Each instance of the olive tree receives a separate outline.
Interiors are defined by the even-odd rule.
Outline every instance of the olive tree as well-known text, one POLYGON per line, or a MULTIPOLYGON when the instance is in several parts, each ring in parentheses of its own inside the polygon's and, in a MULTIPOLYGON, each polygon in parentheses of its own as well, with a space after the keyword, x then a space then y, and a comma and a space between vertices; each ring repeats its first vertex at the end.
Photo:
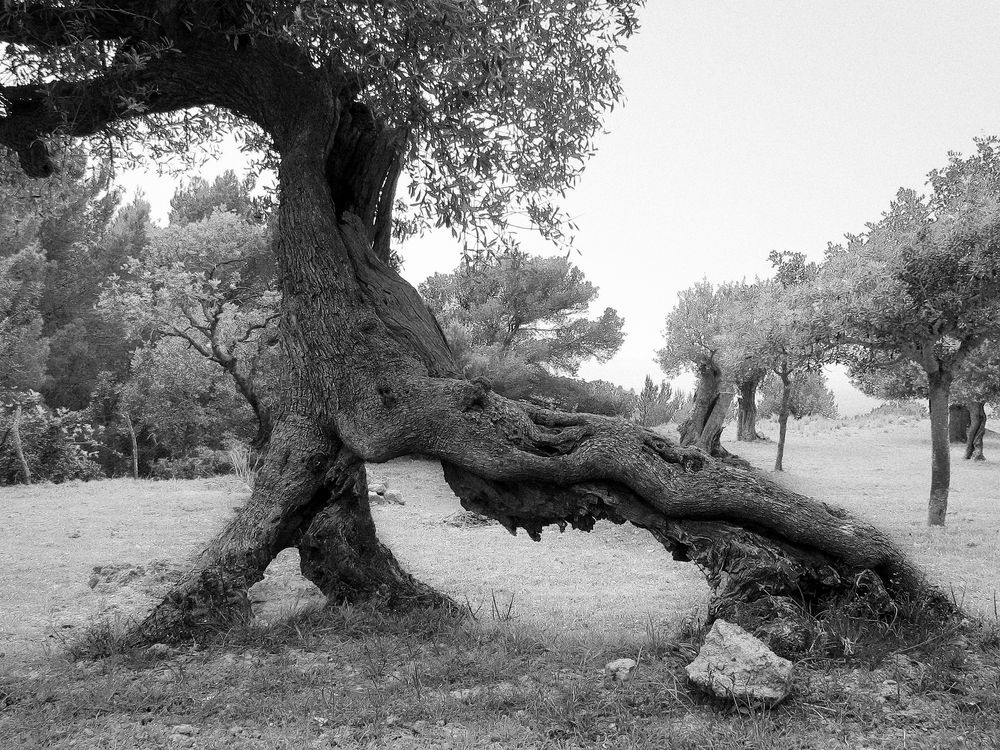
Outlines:
POLYGON ((931 526, 945 524, 950 480, 948 421, 951 386, 961 365, 983 341, 1000 333, 1000 155, 994 139, 979 140, 976 154, 966 158, 953 154, 947 167, 930 173, 930 193, 924 197, 911 190, 901 190, 882 219, 869 225, 865 235, 849 237, 846 246, 830 246, 819 279, 818 305, 823 307, 828 336, 840 346, 840 357, 847 362, 872 360, 891 366, 910 361, 922 369, 926 377, 931 422, 932 466, 928 521, 931 526))
POLYGON ((597 520, 628 521, 648 530, 677 558, 698 562, 717 590, 717 614, 751 600, 767 612, 790 595, 808 609, 852 592, 863 570, 897 596, 926 593, 925 580, 887 536, 847 513, 794 494, 749 471, 675 445, 649 429, 614 418, 554 411, 510 400, 462 376, 432 312, 390 264, 393 230, 431 224, 448 227, 484 254, 518 215, 556 242, 569 228, 555 201, 574 183, 602 128, 602 115, 621 95, 614 57, 636 26, 637 0, 603 0, 570 6, 562 0, 331 2, 116 0, 100 3, 8 3, 0 15, 0 40, 7 44, 1 89, 0 142, 17 152, 24 171, 40 178, 52 173, 51 152, 59 136, 142 146, 151 155, 182 153, 192 140, 232 127, 244 134, 247 145, 263 148, 277 172, 278 207, 271 246, 282 293, 278 329, 283 361, 270 450, 248 503, 138 631, 137 637, 164 637, 246 604, 246 591, 280 548, 298 545, 305 572, 333 598, 354 599, 375 593, 436 599, 407 575, 377 538, 368 506, 363 463, 416 453, 440 459, 445 477, 464 505, 538 538, 547 523, 590 529, 597 520), (405 170, 410 201, 397 201, 396 184, 405 170))

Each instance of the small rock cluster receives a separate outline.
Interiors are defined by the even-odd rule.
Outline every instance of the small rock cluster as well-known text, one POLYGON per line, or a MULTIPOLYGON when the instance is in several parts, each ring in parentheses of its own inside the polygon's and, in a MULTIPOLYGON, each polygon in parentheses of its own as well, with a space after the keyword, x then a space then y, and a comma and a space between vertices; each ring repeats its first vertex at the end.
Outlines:
POLYGON ((373 505, 405 505, 402 495, 397 491, 388 489, 387 483, 382 480, 374 480, 369 483, 368 490, 369 503, 373 505))

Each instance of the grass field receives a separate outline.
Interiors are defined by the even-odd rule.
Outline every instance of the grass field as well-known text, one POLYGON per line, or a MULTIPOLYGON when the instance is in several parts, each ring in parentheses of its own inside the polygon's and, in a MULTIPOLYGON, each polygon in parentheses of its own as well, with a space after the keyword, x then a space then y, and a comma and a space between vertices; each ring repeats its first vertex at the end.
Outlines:
MULTIPOLYGON (((469 605, 475 616, 458 619, 435 611, 386 616, 359 609, 316 610, 315 591, 297 575, 294 554, 284 553, 259 591, 264 622, 246 623, 214 642, 177 650, 129 653, 95 661, 69 659, 64 645, 82 640, 99 646, 118 618, 140 614, 241 501, 246 489, 232 480, 151 483, 116 480, 83 485, 0 488, 0 748, 313 748, 346 747, 557 748, 793 748, 1000 747, 1000 672, 996 641, 978 629, 945 634, 924 648, 873 664, 870 657, 802 664, 792 699, 764 713, 701 697, 687 688, 682 669, 696 647, 679 632, 705 604, 708 592, 696 569, 673 561, 649 537, 628 527, 600 526, 593 534, 546 532, 540 545, 492 526, 459 529, 445 522, 459 507, 433 462, 403 460, 369 470, 403 493, 407 505, 375 508, 380 533, 412 572, 469 605), (605 662, 625 655, 639 660, 636 679, 622 686, 607 683, 600 672, 605 662)), ((848 507, 889 530, 966 610, 994 623, 1000 556, 1000 440, 988 439, 986 464, 954 459, 951 508, 946 529, 925 528, 930 449, 926 423, 886 418, 801 422, 791 425, 782 481, 799 492, 848 507)), ((727 445, 764 469, 773 461, 774 443, 727 445)))

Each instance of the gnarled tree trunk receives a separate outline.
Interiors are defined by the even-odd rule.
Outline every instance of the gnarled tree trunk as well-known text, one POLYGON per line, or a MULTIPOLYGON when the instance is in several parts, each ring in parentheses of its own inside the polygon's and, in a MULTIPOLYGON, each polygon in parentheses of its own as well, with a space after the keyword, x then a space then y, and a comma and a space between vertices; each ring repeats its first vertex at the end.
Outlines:
MULTIPOLYGON (((704 451, 679 447, 647 429, 612 418, 555 412, 509 400, 490 391, 487 384, 458 377, 442 332, 415 291, 384 262, 371 224, 360 209, 374 197, 379 203, 390 180, 371 165, 392 162, 382 154, 328 164, 330 140, 324 132, 303 131, 283 153, 279 177, 282 198, 275 247, 284 288, 281 336, 285 358, 302 377, 301 410, 278 419, 266 466, 236 537, 229 531, 224 559, 240 558, 236 568, 258 570, 282 544, 299 543, 306 549, 316 535, 303 528, 346 482, 330 480, 331 457, 344 449, 369 462, 417 453, 441 459, 446 478, 467 508, 497 519, 513 532, 521 527, 535 539, 546 524, 590 529, 597 520, 627 521, 650 531, 676 558, 696 561, 717 591, 716 612, 774 611, 768 603, 791 596, 813 611, 854 592, 855 580, 867 571, 895 597, 935 595, 922 576, 884 534, 842 511, 786 491, 753 471, 716 460, 704 451)), ((710 408, 704 408, 703 427, 721 428, 718 391, 710 408)), ((338 127, 373 126, 350 107, 338 127)), ((207 557, 209 570, 226 570, 217 553, 207 557)), ((250 581, 245 575, 227 588, 243 591, 250 581)), ((363 141, 339 133, 334 142, 363 141)), ((373 150, 389 141, 370 137, 373 150)), ((318 119, 299 117, 304 126, 318 119)), ((240 597, 223 595, 223 603, 240 597)))
MULTIPOLYGON (((318 67, 305 49, 264 35, 246 44, 228 34, 190 29, 172 16, 170 53, 154 57, 142 67, 143 84, 133 91, 152 114, 214 104, 256 122, 272 139, 278 155, 280 201, 273 248, 283 289, 279 337, 287 370, 278 396, 269 451, 249 501, 136 633, 136 640, 156 639, 217 621, 228 610, 245 610, 247 589, 281 548, 301 543, 305 570, 339 596, 368 595, 384 586, 414 589, 376 538, 363 492, 360 461, 381 461, 416 453, 438 458, 463 505, 537 537, 547 523, 589 529, 600 518, 645 527, 676 557, 698 563, 717 592, 715 612, 775 612, 774 603, 791 597, 809 611, 821 610, 834 599, 857 596, 857 580, 872 579, 892 597, 940 597, 884 534, 849 514, 785 490, 758 473, 710 455, 723 453, 717 439, 728 405, 720 392, 718 372, 706 373, 696 404, 697 415, 685 429, 685 441, 707 450, 680 447, 644 428, 612 418, 550 411, 502 398, 485 384, 461 378, 439 326, 417 293, 387 263, 395 185, 407 144, 405 131, 383 126, 357 101, 357 79, 333 63, 318 67), (331 557, 342 541, 348 544, 340 556, 318 564, 312 554, 319 544, 331 557)), ((52 100, 29 87, 17 87, 18 101, 0 134, 20 155, 25 170, 40 177, 52 173, 41 138, 54 128, 70 127, 75 135, 90 135, 138 108, 118 106, 119 88, 106 93, 103 78, 93 100, 70 84, 63 111, 50 111, 52 100)))
POLYGON ((182 637, 198 628, 224 628, 234 617, 249 616, 248 589, 263 577, 266 567, 282 549, 298 545, 302 572, 334 602, 355 602, 376 596, 381 602, 411 601, 439 605, 451 602, 405 573, 389 550, 378 541, 370 512, 364 465, 356 456, 309 415, 287 414, 277 419, 267 455, 250 499, 197 559, 192 569, 133 633, 135 643, 182 637))
POLYGON ((737 417, 737 441, 752 442, 767 439, 756 430, 756 422, 758 413, 756 401, 757 390, 764 376, 762 372, 755 372, 742 380, 738 386, 739 392, 737 402, 738 406, 737 417))
POLYGON ((983 442, 985 434, 987 420, 984 402, 970 402, 967 406, 971 418, 967 436, 965 459, 973 459, 979 461, 986 460, 983 451, 983 442))
POLYGON ((711 359, 698 365, 696 390, 691 414, 678 428, 681 446, 697 446, 713 456, 726 457, 732 455, 721 446, 721 434, 728 411, 731 406, 734 394, 727 391, 722 391, 722 374, 718 365, 711 359))
POLYGON ((968 430, 971 423, 971 417, 969 409, 963 404, 951 404, 949 407, 949 420, 948 424, 949 438, 950 442, 957 443, 966 443, 968 436, 968 430))

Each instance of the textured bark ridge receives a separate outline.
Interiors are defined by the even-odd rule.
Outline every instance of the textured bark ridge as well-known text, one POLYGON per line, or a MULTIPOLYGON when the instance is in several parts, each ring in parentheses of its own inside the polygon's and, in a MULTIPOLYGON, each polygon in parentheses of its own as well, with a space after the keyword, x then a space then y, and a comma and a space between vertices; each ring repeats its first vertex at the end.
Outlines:
MULTIPOLYGON (((550 480, 512 482, 484 477, 483 465, 473 470, 444 461, 445 477, 467 509, 496 519, 513 533, 522 529, 537 541, 542 528, 550 524, 590 531, 597 521, 628 522, 649 531, 676 560, 693 562, 701 569, 714 592, 708 619, 722 617, 755 633, 780 653, 791 656, 808 650, 824 632, 817 619, 828 609, 865 600, 863 611, 895 616, 900 602, 922 599, 943 614, 949 606, 884 534, 839 509, 805 499, 777 486, 757 472, 736 467, 698 451, 676 447, 655 434, 626 424, 602 424, 603 418, 578 414, 570 425, 565 416, 532 409, 531 423, 543 429, 523 430, 519 448, 554 459, 552 444, 562 445, 563 471, 551 471, 550 480), (613 480, 566 482, 568 475, 600 463, 584 444, 599 434, 601 446, 594 451, 612 453, 620 464, 613 480), (554 440, 550 430, 557 425, 575 429, 576 439, 554 440)), ((492 424, 507 420, 498 413, 521 408, 490 396, 479 418, 492 424)))
POLYGON ((311 581, 334 603, 345 602, 375 601, 384 606, 400 606, 459 607, 451 599, 415 579, 403 570, 390 550, 378 540, 369 505, 367 481, 363 464, 346 450, 342 450, 328 474, 328 481, 332 481, 331 495, 336 501, 327 503, 312 519, 305 532, 297 542, 303 575, 311 581))
POLYGON ((931 426, 932 448, 932 462, 931 485, 928 510, 928 526, 945 525, 950 484, 949 403, 949 396, 952 376, 950 372, 939 370, 928 374, 929 392, 929 407, 931 426))
POLYGON ((722 374, 720 369, 714 362, 710 361, 701 364, 698 369, 698 377, 694 401, 691 414, 679 427, 680 440, 681 446, 695 446, 712 455, 720 457, 727 457, 731 455, 721 444, 721 435, 728 412, 733 402, 734 393, 722 390, 722 374))
POLYGON ((739 382, 739 393, 737 397, 738 408, 737 415, 737 441, 752 442, 766 440, 765 436, 759 433, 756 428, 758 413, 756 402, 757 391, 763 375, 754 373, 739 382))
POLYGON ((979 461, 985 461, 983 450, 983 440, 985 435, 987 419, 984 402, 972 402, 967 406, 971 418, 967 436, 965 455, 965 459, 973 459, 979 461))
POLYGON ((968 430, 971 423, 971 416, 968 408, 963 404, 951 404, 949 407, 949 439, 951 442, 964 443, 967 441, 968 430))

